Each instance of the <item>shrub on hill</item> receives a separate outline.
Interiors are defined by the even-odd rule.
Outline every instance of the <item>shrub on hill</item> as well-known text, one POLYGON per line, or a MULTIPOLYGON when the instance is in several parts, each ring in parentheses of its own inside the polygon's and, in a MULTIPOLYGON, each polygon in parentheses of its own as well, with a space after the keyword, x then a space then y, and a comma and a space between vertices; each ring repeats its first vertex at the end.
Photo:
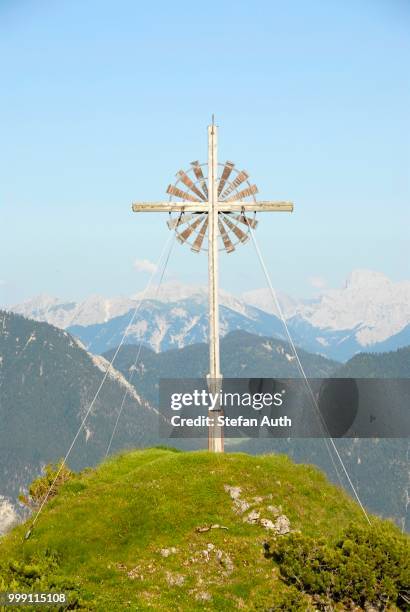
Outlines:
MULTIPOLYGON (((57 552, 47 549, 44 552, 28 557, 22 560, 9 559, 8 562, 0 563, 0 591, 6 592, 59 593, 64 593, 66 597, 65 605, 59 607, 53 606, 53 609, 66 610, 82 609, 83 605, 80 600, 78 587, 73 579, 59 575, 60 569, 60 558, 57 552)), ((30 610, 44 610, 46 606, 42 605, 30 604, 30 610)), ((11 610, 16 608, 12 608, 6 607, 11 610)))
POLYGON ((351 525, 334 544, 325 539, 317 539, 296 533, 278 541, 268 553, 279 565, 281 577, 286 584, 293 586, 302 593, 310 594, 316 606, 324 610, 339 602, 345 606, 357 605, 364 609, 370 605, 382 610, 391 609, 392 604, 401 610, 408 610, 406 589, 410 583, 409 549, 406 541, 377 523, 374 527, 363 528, 351 525))
POLYGON ((73 472, 61 461, 56 464, 49 463, 43 470, 43 474, 32 482, 29 487, 28 496, 21 494, 19 497, 19 501, 32 509, 34 509, 41 505, 46 496, 48 500, 53 498, 57 493, 60 487, 74 476, 73 472))

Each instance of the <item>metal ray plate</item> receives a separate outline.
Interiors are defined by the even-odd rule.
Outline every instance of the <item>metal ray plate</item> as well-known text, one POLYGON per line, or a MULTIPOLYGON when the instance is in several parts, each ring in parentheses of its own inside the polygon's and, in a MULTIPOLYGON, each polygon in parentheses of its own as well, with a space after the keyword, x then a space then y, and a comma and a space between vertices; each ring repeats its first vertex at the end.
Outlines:
POLYGON ((183 170, 180 170, 176 175, 190 190, 198 196, 201 200, 206 201, 206 198, 204 194, 196 187, 194 183, 189 177, 183 170))
POLYGON ((208 215, 207 215, 199 232, 191 248, 191 250, 195 252, 199 252, 201 248, 203 241, 205 237, 208 226, 208 215))
POLYGON ((238 186, 248 179, 249 177, 248 173, 245 171, 241 171, 232 182, 225 191, 225 192, 222 193, 221 198, 223 200, 234 191, 236 190, 238 186))
POLYGON ((169 185, 166 192, 184 200, 186 200, 194 202, 200 202, 201 200, 182 190, 173 185, 169 185))
POLYGON ((258 222, 257 220, 246 216, 246 215, 242 214, 238 215, 230 212, 229 217, 234 219, 248 227, 251 227, 252 229, 256 229, 258 222))
POLYGON ((202 214, 199 218, 190 225, 180 234, 177 233, 177 239, 182 243, 184 243, 201 223, 203 219, 203 215, 202 214))
POLYGON ((220 234, 225 248, 228 253, 233 252, 235 249, 226 231, 222 221, 218 218, 218 225, 220 234))
POLYGON ((223 219, 225 223, 228 227, 242 243, 245 243, 249 238, 248 234, 244 232, 233 223, 231 222, 229 218, 224 215, 223 214, 223 219))
POLYGON ((253 195, 257 193, 258 189, 256 185, 251 185, 250 187, 246 188, 239 192, 232 195, 228 198, 225 198, 224 201, 228 202, 236 200, 241 200, 245 198, 253 195))
POLYGON ((218 186, 218 197, 219 197, 234 167, 234 163, 227 161, 224 166, 223 170, 218 186))
POLYGON ((203 175, 202 169, 198 161, 190 162, 197 180, 199 180, 203 191, 207 199, 208 197, 208 189, 206 181, 203 175))
POLYGON ((167 220, 167 224, 168 226, 171 230, 182 225, 183 225, 188 222, 195 218, 195 215, 189 213, 185 213, 185 214, 180 215, 176 218, 167 220))

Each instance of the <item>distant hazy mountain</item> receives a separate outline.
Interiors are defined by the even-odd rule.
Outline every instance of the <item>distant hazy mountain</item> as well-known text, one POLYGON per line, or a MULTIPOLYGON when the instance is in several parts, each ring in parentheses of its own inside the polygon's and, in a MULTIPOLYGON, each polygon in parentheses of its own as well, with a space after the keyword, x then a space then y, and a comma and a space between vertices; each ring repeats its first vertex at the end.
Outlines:
MULTIPOLYGON (((354 331, 359 346, 365 346, 381 342, 398 333, 410 324, 410 281, 393 282, 382 273, 368 270, 355 270, 350 274, 343 288, 325 290, 318 298, 309 300, 295 300, 286 296, 281 296, 281 306, 287 319, 291 320, 296 317, 304 321, 317 330, 325 330, 333 332, 354 331)), ((267 312, 278 315, 268 288, 243 293, 243 300, 267 312)))
MULTIPOLYGON (((393 350, 410 344, 410 281, 395 283, 380 273, 357 269, 350 276, 343 288, 328 290, 315 300, 296 300, 279 292, 279 301, 295 343, 310 352, 320 354, 343 362, 359 352, 393 350)), ((10 308, 14 312, 67 329, 80 338, 89 350, 99 353, 105 352, 118 344, 139 301, 145 300, 127 337, 127 343, 136 343, 140 341, 157 351, 207 341, 207 324, 208 296, 206 288, 170 283, 162 286, 158 294, 156 288, 129 298, 107 298, 92 296, 80 303, 68 302, 43 296, 10 308)), ((283 325, 279 318, 268 290, 261 289, 245 293, 240 299, 221 290, 221 335, 240 329, 256 334, 281 338, 285 337, 283 325)))
MULTIPOLYGON (((379 378, 410 378, 410 346, 392 352, 380 353, 361 353, 356 355, 345 364, 336 370, 338 376, 342 377, 379 378)), ((409 414, 410 412, 410 397, 409 399, 409 414)))
MULTIPOLYGON (((290 329, 299 345, 312 352, 318 352, 338 360, 345 360, 361 351, 384 351, 393 350, 410 344, 410 281, 394 282, 381 273, 367 270, 355 270, 350 275, 343 288, 326 290, 317 299, 296 301, 282 296, 282 301, 290 329)), ((247 302, 273 314, 277 314, 269 290, 265 289, 246 293, 242 296, 247 302)))
POLYGON ((316 302, 306 303, 298 309, 298 315, 317 329, 322 329, 335 331, 354 330, 357 341, 361 346, 366 347, 383 341, 399 332, 410 323, 410 281, 394 282, 389 279, 382 273, 365 270, 355 270, 350 276, 342 289, 334 289, 326 291, 316 302))
MULTIPOLYGON (((174 348, 178 348, 202 342, 208 342, 208 300, 199 296, 194 298, 184 299, 177 302, 166 303, 156 300, 144 300, 132 325, 128 328, 129 323, 133 315, 133 311, 128 312, 105 323, 87 326, 72 326, 68 328, 70 332, 81 340, 89 351, 101 354, 114 347, 118 346, 124 333, 128 329, 126 341, 129 345, 141 342, 158 352, 174 348)), ((220 331, 222 336, 234 330, 241 330, 260 335, 268 335, 282 338, 284 334, 283 325, 276 317, 245 304, 241 313, 225 306, 220 306, 220 331)))
POLYGON ((91 296, 82 302, 66 301, 62 301, 57 298, 45 295, 40 295, 10 308, 11 311, 24 316, 38 321, 45 322, 60 328, 65 329, 73 325, 88 325, 106 322, 113 318, 121 315, 135 308, 136 302, 130 298, 124 297, 117 297, 109 299, 99 296, 91 296))
MULTIPOLYGON (((17 315, 0 311, 0 517, 4 511, 6 499, 15 499, 21 487, 25 487, 40 471, 41 466, 64 456, 98 387, 107 368, 107 363, 104 358, 90 355, 66 332, 46 324, 29 320, 17 315)), ((136 391, 116 369, 109 376, 70 457, 69 463, 76 469, 95 464, 103 458, 124 393, 128 391, 124 407, 124 417, 121 421, 113 445, 114 450, 128 446, 149 445, 157 440, 158 417, 156 412, 136 391)))
MULTIPOLYGON (((284 341, 252 334, 242 331, 228 333, 221 341, 221 369, 225 377, 283 377, 296 378, 300 376, 293 353, 288 344, 284 341)), ((200 343, 177 349, 156 353, 151 349, 144 347, 141 351, 133 377, 133 383, 146 398, 155 405, 158 400, 158 382, 160 378, 206 377, 209 367, 209 351, 207 343, 200 343)), ((310 354, 301 349, 299 356, 308 377, 329 377, 339 364, 318 355, 310 354)), ((135 345, 124 345, 118 355, 116 361, 116 368, 129 380, 138 349, 135 345)), ((113 357, 114 349, 103 355, 109 360, 113 357)))
POLYGON ((383 341, 376 343, 371 346, 371 352, 380 352, 393 351, 401 347, 405 347, 410 345, 410 324, 405 327, 398 333, 383 341))

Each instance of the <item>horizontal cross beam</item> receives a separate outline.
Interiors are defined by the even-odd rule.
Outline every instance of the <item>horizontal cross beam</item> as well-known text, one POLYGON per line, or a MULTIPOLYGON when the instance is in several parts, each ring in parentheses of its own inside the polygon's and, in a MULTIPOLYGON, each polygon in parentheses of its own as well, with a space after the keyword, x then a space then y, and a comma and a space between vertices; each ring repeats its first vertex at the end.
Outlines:
MULTIPOLYGON (((293 212, 293 203, 289 202, 261 201, 252 203, 248 201, 232 201, 228 202, 218 201, 218 211, 223 212, 293 212)), ((132 204, 132 212, 198 212, 209 212, 208 202, 199 203, 189 202, 168 202, 161 201, 157 202, 137 202, 132 204)))

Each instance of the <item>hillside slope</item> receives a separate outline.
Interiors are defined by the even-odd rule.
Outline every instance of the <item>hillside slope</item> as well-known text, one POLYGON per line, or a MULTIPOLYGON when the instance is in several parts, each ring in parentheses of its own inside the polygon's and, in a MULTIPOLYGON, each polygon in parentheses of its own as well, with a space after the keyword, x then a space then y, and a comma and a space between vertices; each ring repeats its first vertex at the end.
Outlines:
MULTIPOLYGON (((104 375, 107 364, 104 359, 90 355, 66 332, 44 323, 39 323, 14 314, 0 311, 0 464, 2 468, 0 475, 0 496, 15 499, 21 488, 26 486, 40 470, 44 464, 64 456, 104 375)), ((95 464, 103 458, 124 393, 128 389, 127 397, 124 407, 124 419, 120 422, 113 448, 120 449, 128 446, 149 445, 156 441, 157 417, 155 410, 132 388, 118 371, 114 370, 108 378, 79 438, 72 456, 71 465, 76 469, 95 464)))
MULTIPOLYGON (((284 456, 253 457, 242 454, 213 455, 205 452, 181 453, 158 449, 123 454, 67 482, 54 499, 47 504, 29 539, 22 540, 28 526, 20 526, 1 540, 0 553, 0 588, 6 591, 12 580, 30 590, 45 590, 49 587, 71 593, 72 608, 118 611, 127 610, 189 611, 202 610, 313 610, 315 589, 309 598, 287 581, 275 556, 278 546, 300 544, 322 537, 332 546, 353 523, 353 530, 366 529, 364 518, 359 509, 342 491, 331 485, 317 469, 309 466, 297 466, 284 456), (275 528, 263 522, 266 517, 275 528)), ((385 555, 394 542, 395 557, 387 557, 383 571, 393 572, 404 581, 408 540, 391 525, 375 520, 366 538, 378 542, 377 546, 385 555)), ((349 570, 349 562, 345 569, 353 572, 353 582, 358 583, 361 595, 350 595, 366 604, 367 568, 358 562, 349 570)), ((351 562, 360 552, 350 539, 351 562)), ((379 585, 368 595, 375 598, 379 585)), ((395 605, 383 609, 398 610, 395 605)))
POLYGON ((337 370, 335 375, 341 377, 374 378, 410 378, 410 346, 393 351, 381 353, 361 353, 355 356, 337 370))
MULTIPOLYGON (((138 346, 124 344, 114 364, 128 380, 133 370, 133 383, 149 401, 156 403, 158 399, 158 383, 160 378, 189 378, 206 377, 209 366, 209 349, 207 344, 199 343, 179 349, 173 349, 159 353, 142 346, 135 371, 134 364, 138 351, 138 346)), ((301 376, 293 353, 288 343, 283 340, 252 334, 242 330, 229 332, 221 341, 221 368, 225 377, 283 377, 296 378, 301 376)), ((329 377, 339 364, 322 356, 309 353, 299 348, 299 356, 309 377, 329 377)), ((106 359, 112 359, 114 349, 103 354, 106 359)))
MULTIPOLYGON (((346 439, 334 442, 365 505, 382 516, 394 518, 404 529, 410 530, 410 506, 408 502, 410 493, 409 460, 410 445, 408 439, 346 439)), ((129 345, 123 347, 116 360, 116 366, 154 406, 158 404, 158 384, 161 377, 169 378, 198 377, 206 375, 208 366, 208 345, 198 344, 179 349, 170 350, 158 354, 143 346, 135 369, 134 364, 139 347, 129 345)), ((286 342, 237 331, 229 334, 221 340, 221 369, 226 377, 297 377, 299 373, 291 351, 286 342)), ((409 348, 392 353, 377 355, 360 354, 343 366, 320 356, 300 350, 299 355, 308 376, 317 377, 346 376, 369 378, 374 371, 393 377, 410 377, 409 348)), ((283 440, 266 438, 246 440, 226 439, 227 449, 236 449, 255 454, 269 452, 285 453, 298 462, 319 465, 333 482, 339 482, 339 476, 350 494, 351 487, 341 474, 337 475, 324 441, 319 439, 295 439, 283 440)), ((108 358, 112 357, 113 351, 104 354, 108 358)))

